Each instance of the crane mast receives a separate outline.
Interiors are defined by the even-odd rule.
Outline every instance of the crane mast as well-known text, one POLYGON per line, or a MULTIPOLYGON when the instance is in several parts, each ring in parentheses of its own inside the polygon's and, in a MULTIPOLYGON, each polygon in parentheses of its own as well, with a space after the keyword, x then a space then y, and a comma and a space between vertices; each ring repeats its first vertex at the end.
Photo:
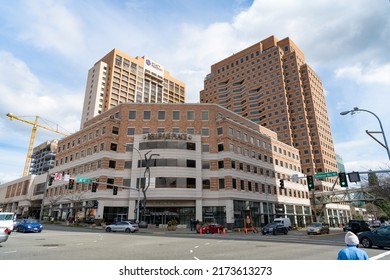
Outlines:
POLYGON ((38 127, 51 131, 61 134, 65 136, 69 136, 69 133, 59 131, 58 129, 54 129, 40 124, 38 122, 39 116, 36 116, 35 121, 36 122, 32 122, 13 115, 13 114, 10 113, 6 114, 10 119, 11 120, 18 120, 25 123, 32 125, 32 130, 27 154, 23 173, 23 176, 28 176, 31 160, 33 149, 34 142, 36 134, 37 129, 38 127))

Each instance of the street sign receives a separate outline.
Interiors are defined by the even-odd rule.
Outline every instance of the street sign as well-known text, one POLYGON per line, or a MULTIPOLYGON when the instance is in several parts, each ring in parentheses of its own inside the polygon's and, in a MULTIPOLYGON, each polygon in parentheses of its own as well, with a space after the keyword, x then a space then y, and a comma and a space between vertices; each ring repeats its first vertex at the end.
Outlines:
POLYGON ((81 178, 77 178, 77 182, 80 183, 92 183, 92 179, 81 178))
POLYGON ((328 173, 324 173, 314 174, 314 178, 319 179, 330 177, 338 176, 338 173, 336 172, 326 172, 328 173))

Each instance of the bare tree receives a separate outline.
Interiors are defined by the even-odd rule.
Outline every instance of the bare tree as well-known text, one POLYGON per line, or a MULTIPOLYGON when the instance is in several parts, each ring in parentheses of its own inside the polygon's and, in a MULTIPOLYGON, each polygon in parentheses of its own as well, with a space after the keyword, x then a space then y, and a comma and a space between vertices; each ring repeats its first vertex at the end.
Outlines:
POLYGON ((386 170, 382 170, 384 171, 380 173, 370 172, 367 177, 362 180, 362 186, 368 186, 372 188, 374 196, 379 198, 373 202, 374 206, 372 209, 378 218, 388 219, 390 216, 390 172, 386 172, 386 170), (375 210, 375 206, 380 208, 375 210))

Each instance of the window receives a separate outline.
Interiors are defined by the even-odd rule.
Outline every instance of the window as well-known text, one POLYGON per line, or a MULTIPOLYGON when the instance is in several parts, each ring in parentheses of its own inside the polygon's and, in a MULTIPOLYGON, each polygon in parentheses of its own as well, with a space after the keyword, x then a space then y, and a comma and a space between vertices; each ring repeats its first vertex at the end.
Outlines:
POLYGON ((232 185, 233 189, 237 189, 237 181, 234 177, 232 180, 232 185))
POLYGON ((145 120, 150 120, 151 118, 151 111, 144 111, 143 114, 144 115, 143 118, 145 120))
POLYGON ((229 150, 230 152, 234 152, 234 144, 230 143, 229 146, 229 150))
POLYGON ((201 135, 204 136, 209 136, 209 128, 202 128, 201 131, 201 135))
POLYGON ((113 127, 112 130, 112 134, 117 135, 119 134, 119 128, 117 127, 113 127))
POLYGON ((111 151, 117 151, 117 144, 115 143, 111 143, 110 148, 111 151))
POLYGON ((222 160, 220 161, 218 161, 218 168, 220 169, 224 169, 224 161, 222 160))
POLYGON ((165 111, 158 111, 158 120, 165 120, 165 111))
POLYGON ((195 134, 195 129, 193 128, 187 128, 187 134, 195 134))
POLYGON ((219 184, 219 189, 224 189, 225 187, 225 180, 222 178, 221 178, 218 180, 219 184))
POLYGON ((116 161, 112 160, 110 160, 109 163, 109 168, 116 168, 116 161))
POLYGON ((124 166, 125 169, 131 169, 132 165, 132 161, 125 161, 124 166))
POLYGON ((127 135, 134 135, 135 133, 135 128, 128 128, 127 131, 127 135))
POLYGON ((210 189, 210 180, 208 179, 204 179, 206 180, 202 180, 202 188, 205 189, 210 189))
POLYGON ((209 152, 210 150, 209 145, 207 144, 202 144, 202 152, 209 152))
POLYGON ((180 111, 173 111, 172 114, 172 119, 175 120, 180 120, 180 111))
POLYGON ((210 165, 209 161, 202 161, 202 169, 210 169, 210 165))
POLYGON ((187 111, 187 120, 195 120, 195 116, 194 111, 187 111))
POLYGON ((209 111, 202 111, 201 114, 201 119, 202 121, 206 121, 209 120, 209 111))
POLYGON ((218 127, 217 129, 217 133, 218 135, 222 135, 223 133, 223 127, 218 127))
POLYGON ((218 152, 224 151, 224 147, 222 143, 220 144, 218 144, 218 152))
POLYGON ((107 178, 107 182, 108 186, 107 184, 107 189, 113 189, 113 186, 111 185, 113 185, 115 181, 114 182, 114 178, 107 178))
POLYGON ((136 111, 129 111, 129 120, 135 120, 136 118, 136 111))

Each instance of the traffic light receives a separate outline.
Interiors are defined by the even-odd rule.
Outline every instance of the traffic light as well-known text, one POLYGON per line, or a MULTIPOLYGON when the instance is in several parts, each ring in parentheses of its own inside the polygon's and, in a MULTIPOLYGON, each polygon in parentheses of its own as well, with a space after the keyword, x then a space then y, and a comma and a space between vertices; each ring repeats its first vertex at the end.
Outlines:
POLYGON ((312 175, 308 175, 307 177, 307 181, 308 189, 310 190, 314 189, 314 182, 313 177, 312 175))
POLYGON ((348 183, 347 179, 346 174, 345 172, 341 172, 338 174, 339 182, 341 187, 348 187, 348 183))
POLYGON ((97 191, 98 183, 94 182, 93 181, 91 191, 94 192, 96 192, 97 191))
POLYGON ((54 175, 50 175, 49 177, 48 186, 52 186, 54 179, 54 175))
POLYGON ((118 191, 118 187, 116 186, 114 186, 113 189, 113 195, 117 195, 118 191))
POLYGON ((68 188, 69 190, 73 189, 74 185, 74 181, 76 180, 73 179, 69 179, 69 183, 68 188))
POLYGON ((282 178, 280 181, 280 188, 283 189, 284 189, 284 181, 282 178))

